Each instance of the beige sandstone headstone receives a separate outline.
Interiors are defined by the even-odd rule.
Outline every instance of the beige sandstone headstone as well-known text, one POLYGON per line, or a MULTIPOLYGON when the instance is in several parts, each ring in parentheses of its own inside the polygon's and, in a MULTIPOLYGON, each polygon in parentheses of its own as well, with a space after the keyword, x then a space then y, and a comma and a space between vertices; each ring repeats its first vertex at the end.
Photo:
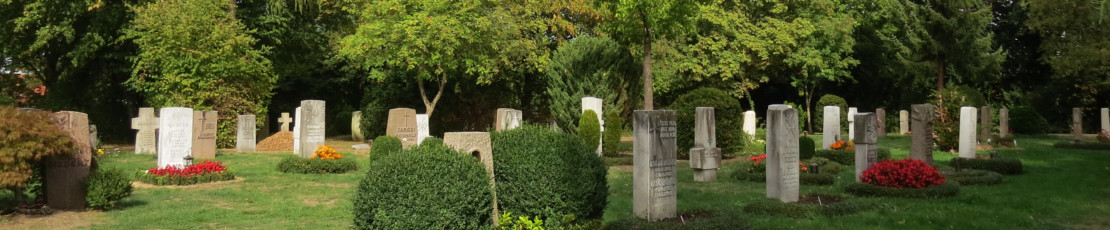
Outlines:
POLYGON ((131 119, 131 128, 138 131, 135 138, 135 154, 152 154, 157 152, 157 146, 156 131, 159 125, 158 121, 158 117, 155 117, 153 108, 147 107, 139 108, 139 116, 131 119))
POLYGON ((192 156, 198 163, 202 159, 215 159, 216 151, 216 144, 218 117, 218 111, 193 111, 193 117, 194 121, 193 126, 192 156))
POLYGON ((485 169, 489 172, 490 182, 493 195, 493 223, 498 223, 499 213, 497 203, 496 184, 494 175, 492 147, 490 136, 488 132, 448 132, 444 134, 443 144, 446 146, 472 156, 484 165, 485 169))
POLYGON ((389 110, 386 131, 386 135, 395 137, 401 140, 403 148, 407 148, 418 144, 418 129, 416 119, 416 113, 414 109, 404 108, 397 108, 389 110))

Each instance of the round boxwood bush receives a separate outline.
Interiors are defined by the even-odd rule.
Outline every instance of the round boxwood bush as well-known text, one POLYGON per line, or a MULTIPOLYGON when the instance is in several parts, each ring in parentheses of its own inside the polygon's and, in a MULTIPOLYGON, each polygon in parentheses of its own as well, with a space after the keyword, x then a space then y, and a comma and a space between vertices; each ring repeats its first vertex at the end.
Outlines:
POLYGON ((815 141, 811 138, 807 136, 799 136, 799 155, 801 159, 808 159, 813 158, 816 150, 816 145, 815 141))
POLYGON ((525 125, 520 128, 501 132, 496 132, 491 135, 494 157, 494 172, 496 183, 498 204, 501 209, 518 215, 537 217, 542 219, 559 218, 563 215, 574 215, 581 219, 595 219, 601 217, 606 206, 609 193, 607 181, 607 169, 601 159, 596 156, 595 149, 588 148, 579 138, 569 134, 555 132, 548 128, 530 125, 525 125))
POLYGON ((954 158, 950 161, 949 165, 956 168, 965 169, 975 169, 991 171, 1007 175, 1019 174, 1022 173, 1023 168, 1021 160, 1010 158, 976 159, 964 158, 954 158))
POLYGON ((1018 106, 1010 110, 1010 124, 1022 124, 1020 125, 1012 125, 1010 126, 1014 133, 1027 134, 1043 134, 1049 131, 1053 130, 1053 128, 1048 122, 1037 110, 1030 106, 1018 106))
POLYGON ((618 152, 620 142, 623 122, 617 111, 613 110, 606 114, 606 121, 609 121, 604 125, 606 130, 603 134, 603 155, 607 157, 614 157, 619 155, 619 150, 618 152))
POLYGON ((348 158, 332 159, 309 159, 298 157, 288 157, 279 162, 277 167, 278 171, 285 173, 316 174, 333 173, 339 174, 359 169, 355 161, 348 158))
POLYGON ((696 107, 714 107, 714 112, 716 129, 717 147, 722 148, 722 157, 732 157, 743 149, 742 128, 742 117, 743 111, 738 100, 723 90, 712 88, 699 88, 681 96, 669 108, 675 110, 677 117, 677 140, 678 157, 682 159, 689 159, 689 154, 688 150, 693 147, 696 112, 696 107))
POLYGON ((403 146, 400 140, 396 137, 383 135, 378 137, 373 140, 370 153, 371 153, 370 158, 372 162, 375 159, 381 158, 391 153, 398 152, 402 150, 403 146))
POLYGON ((369 170, 359 183, 353 201, 354 229, 476 229, 488 227, 491 222, 493 198, 489 182, 489 175, 482 164, 473 157, 441 145, 426 145, 387 155, 371 162, 369 170))
POLYGON ((435 137, 427 137, 418 145, 443 145, 443 140, 439 138, 435 137))
POLYGON ((816 113, 812 114, 812 118, 814 126, 813 128, 819 132, 823 132, 823 126, 824 106, 836 106, 840 108, 841 121, 840 121, 842 132, 847 131, 847 113, 848 103, 842 98, 832 94, 826 94, 821 97, 814 108, 816 113))
POLYGON ((130 195, 133 189, 131 182, 131 178, 124 171, 117 169, 108 169, 104 170, 100 170, 89 176, 87 183, 88 183, 86 201, 90 209, 107 210, 113 208, 117 201, 130 195))
POLYGON ((941 173, 950 180, 958 182, 961 185, 992 185, 1002 183, 1002 175, 993 171, 979 170, 968 169, 966 170, 962 170, 958 172, 952 171, 945 171, 941 173))
POLYGON ((601 135, 600 132, 600 123, 597 118, 597 113, 592 110, 586 110, 580 118, 577 134, 582 139, 586 146, 596 151, 597 147, 598 147, 601 135))

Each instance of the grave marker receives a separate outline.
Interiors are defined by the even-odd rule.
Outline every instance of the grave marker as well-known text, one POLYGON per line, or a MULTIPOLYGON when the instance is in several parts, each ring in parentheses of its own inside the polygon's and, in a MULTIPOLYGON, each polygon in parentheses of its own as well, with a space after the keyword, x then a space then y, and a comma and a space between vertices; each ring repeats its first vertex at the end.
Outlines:
POLYGON ((1101 130, 1099 131, 1105 132, 1110 131, 1110 108, 1101 108, 1100 110, 1101 122, 1101 130))
POLYGON ((520 126, 522 117, 522 111, 509 108, 500 108, 496 110, 495 124, 494 126, 496 131, 501 131, 505 130, 514 129, 520 126))
POLYGON ((430 137, 430 126, 427 114, 418 114, 414 117, 416 118, 417 132, 417 144, 421 143, 428 137, 430 137))
POLYGON ((70 155, 49 157, 45 159, 45 183, 47 203, 50 207, 58 209, 84 209, 86 204, 84 184, 89 176, 92 157, 89 134, 88 114, 70 111, 62 111, 51 114, 51 119, 73 142, 73 146, 68 151, 70 155))
POLYGON ((743 113, 743 123, 742 130, 750 137, 748 138, 754 139, 756 134, 757 126, 757 119, 755 111, 748 110, 743 113))
POLYGON ((713 107, 697 107, 696 111, 694 147, 689 150, 690 162, 690 168, 694 169, 694 180, 702 182, 716 181, 717 177, 717 172, 721 159, 720 148, 716 148, 716 135, 714 109, 713 107))
POLYGON ((386 135, 395 137, 401 140, 403 148, 408 148, 418 144, 418 130, 416 118, 416 113, 414 109, 404 108, 397 108, 389 110, 386 135))
POLYGON ((932 153, 934 149, 933 128, 933 122, 935 118, 935 107, 930 104, 915 104, 911 106, 912 112, 912 122, 910 154, 910 158, 924 161, 929 164, 933 163, 932 153))
POLYGON ((163 168, 171 166, 183 169, 186 165, 183 157, 191 156, 193 144, 193 116, 194 112, 191 108, 175 107, 160 108, 159 119, 157 154, 157 168, 163 168))
POLYGON ((855 107, 849 107, 848 110, 847 114, 848 128, 848 139, 849 141, 853 141, 855 136, 855 116, 858 112, 857 108, 855 107))
POLYGON ((156 131, 159 125, 159 118, 154 116, 154 109, 149 107, 144 107, 139 109, 139 116, 131 119, 131 128, 138 131, 135 137, 135 154, 151 154, 157 152, 157 146, 156 131))
POLYGON ((840 136, 840 114, 839 107, 835 106, 825 106, 823 112, 824 110, 823 119, 823 134, 822 149, 830 149, 832 144, 841 139, 840 136))
POLYGON ((877 132, 878 121, 877 114, 869 113, 860 113, 855 115, 856 124, 856 129, 862 132, 856 133, 855 144, 855 174, 856 182, 861 182, 861 178, 863 171, 869 168, 874 164, 878 162, 878 151, 877 142, 879 133, 877 132))
POLYGON ((635 136, 634 147, 633 212, 638 217, 652 222, 675 217, 677 200, 676 191, 676 160, 677 156, 676 141, 676 113, 672 110, 635 110, 634 115, 634 123, 633 127, 635 136))
POLYGON ((1000 138, 1004 138, 1008 137, 1010 133, 1009 122, 1009 110, 1006 108, 1001 108, 999 111, 999 134, 1000 138))
MULTIPOLYGON (((784 203, 795 202, 799 200, 800 171, 799 164, 800 160, 799 139, 798 119, 796 110, 785 105, 770 105, 766 117, 767 124, 766 161, 766 185, 767 197, 778 199, 784 203)), ((830 110, 826 109, 826 114, 830 110)))
POLYGON ((294 118, 295 122, 293 125, 293 154, 300 156, 301 154, 301 140, 300 142, 301 134, 301 127, 303 122, 302 120, 302 107, 298 107, 295 109, 294 118))
MULTIPOLYGON (((988 106, 982 106, 979 110, 979 132, 977 136, 977 141, 984 143, 988 142, 991 138, 992 128, 992 123, 991 108, 988 106)), ((997 141, 996 139, 992 141, 997 141)))
POLYGON ((236 147, 239 152, 256 152, 256 116, 254 115, 248 114, 246 115, 239 115, 237 122, 237 140, 236 147))
MULTIPOLYGON (((600 129, 600 133, 604 133, 604 123, 603 116, 604 110, 602 110, 603 100, 599 98, 589 97, 583 97, 582 102, 581 113, 583 113, 587 110, 593 110, 596 114, 600 129)), ((599 156, 603 156, 602 149, 601 139, 602 135, 598 135, 598 146, 595 153, 599 156)))
POLYGON ((218 115, 217 111, 193 111, 193 118, 194 119, 193 128, 192 155, 196 162, 200 162, 200 159, 215 159, 216 149, 216 139, 217 133, 218 115))
POLYGON ((900 110, 899 113, 899 133, 900 135, 904 135, 910 132, 910 121, 909 112, 906 110, 900 110))
POLYGON ((1073 138, 1075 142, 1080 142, 1082 138, 1083 131, 1082 130, 1082 112, 1081 108, 1073 108, 1073 115, 1072 130, 1073 138))
POLYGON ((489 133, 485 132, 448 132, 444 133, 443 144, 446 146, 474 157, 481 163, 482 163, 489 174, 490 184, 493 195, 493 223, 498 223, 499 213, 497 202, 496 185, 494 177, 493 158, 491 140, 489 133))
POLYGON ((976 141, 976 136, 977 110, 975 107, 961 107, 960 111, 959 145, 959 156, 962 158, 975 158, 975 152, 977 144, 976 141))
POLYGON ((365 137, 362 133, 360 126, 361 126, 361 116, 363 112, 359 111, 352 112, 351 126, 352 140, 359 142, 365 141, 365 137))
POLYGON ((880 108, 875 111, 877 122, 876 130, 879 137, 885 137, 887 134, 886 125, 887 119, 886 114, 884 109, 880 108))
POLYGON ((298 116, 298 123, 296 126, 300 129, 299 142, 300 149, 299 154, 302 158, 308 158, 313 156, 316 149, 321 145, 325 145, 325 128, 326 102, 321 100, 302 100, 300 113, 298 116))
POLYGON ((290 113, 285 113, 283 112, 278 120, 278 121, 281 125, 280 126, 281 130, 278 131, 290 131, 289 126, 292 121, 293 121, 291 117, 289 117, 290 113))

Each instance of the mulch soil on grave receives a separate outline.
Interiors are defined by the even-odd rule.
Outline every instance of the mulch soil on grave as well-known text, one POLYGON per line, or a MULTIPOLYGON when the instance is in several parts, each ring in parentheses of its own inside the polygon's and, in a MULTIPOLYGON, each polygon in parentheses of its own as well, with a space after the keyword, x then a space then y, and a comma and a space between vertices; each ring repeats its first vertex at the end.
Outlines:
POLYGON ((256 148, 260 151, 293 151, 293 140, 294 140, 292 131, 281 131, 271 136, 266 138, 257 144, 256 148))

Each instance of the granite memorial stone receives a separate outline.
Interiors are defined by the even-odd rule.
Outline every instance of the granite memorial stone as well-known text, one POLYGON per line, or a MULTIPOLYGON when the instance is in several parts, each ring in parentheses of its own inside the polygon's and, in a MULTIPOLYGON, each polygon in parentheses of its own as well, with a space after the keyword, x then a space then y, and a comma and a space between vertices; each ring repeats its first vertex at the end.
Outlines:
POLYGON ((281 130, 278 131, 290 131, 290 124, 293 121, 289 113, 281 113, 281 117, 277 121, 281 124, 280 126, 281 130))
POLYGON ((884 109, 880 108, 875 111, 877 122, 876 130, 879 137, 885 137, 887 134, 886 125, 887 119, 886 114, 884 109))
MULTIPOLYGON (((992 119, 991 108, 988 106, 982 106, 979 110, 979 132, 977 136, 977 140, 982 143, 987 143, 991 138, 992 128, 992 119)), ((990 140, 993 141, 998 141, 996 140, 990 140)))
POLYGON ((297 126, 300 130, 299 144, 300 148, 299 155, 303 158, 308 158, 313 156, 316 149, 321 145, 325 145, 325 128, 326 106, 326 102, 321 100, 301 100, 301 113, 298 117, 298 122, 297 126))
POLYGON ((977 113, 977 109, 974 107, 961 107, 960 111, 959 145, 959 156, 962 158, 975 158, 975 152, 977 144, 976 141, 976 133, 977 113))
POLYGON ((859 113, 855 115, 855 123, 856 129, 861 131, 856 133, 855 144, 855 174, 856 182, 861 182, 861 178, 863 171, 869 168, 874 164, 878 162, 878 149, 877 145, 878 135, 878 118, 877 114, 869 113, 859 113))
POLYGON ((932 154, 934 149, 933 124, 935 117, 935 107, 930 104, 915 104, 911 106, 912 114, 912 126, 911 135, 910 158, 924 161, 929 164, 933 164, 933 159, 932 154))
MULTIPOLYGON (((800 171, 799 165, 800 159, 798 118, 796 110, 785 105, 770 105, 766 117, 767 125, 766 160, 766 187, 767 197, 777 199, 785 203, 799 201, 800 171)), ((825 108, 828 115, 829 108, 825 108)))
POLYGON ((855 107, 849 107, 848 110, 847 114, 848 130, 848 140, 850 141, 854 140, 855 134, 855 126, 854 124, 855 120, 855 116, 858 112, 857 108, 855 107))
POLYGON ((910 132, 910 119, 909 112, 906 110, 900 110, 899 113, 899 133, 900 135, 904 135, 910 132))
POLYGON ((497 202, 496 183, 494 175, 492 147, 490 135, 486 132, 448 132, 444 134, 443 144, 448 147, 470 155, 476 158, 479 162, 483 164, 485 168, 489 173, 490 185, 493 192, 493 223, 498 223, 499 214, 497 202))
POLYGON ((676 160, 677 156, 676 141, 676 113, 672 110, 638 110, 633 113, 634 120, 633 129, 634 133, 633 184, 633 212, 638 217, 652 222, 675 217, 677 200, 676 191, 676 160))
POLYGON ((690 168, 694 169, 694 181, 704 182, 716 181, 717 177, 717 171, 719 167, 721 159, 720 149, 716 145, 716 135, 714 109, 713 107, 697 107, 696 111, 694 147, 689 150, 689 158, 690 168))
POLYGON ((415 118, 416 118, 417 130, 417 144, 422 143, 426 138, 430 137, 430 126, 427 114, 417 114, 415 118))
POLYGON ((45 192, 48 206, 57 209, 84 209, 86 202, 86 193, 83 184, 88 180, 92 158, 89 135, 88 115, 80 112, 62 111, 51 115, 52 120, 56 126, 72 140, 74 146, 67 150, 70 154, 62 156, 52 156, 45 159, 45 192))
POLYGON ((1075 142, 1080 142, 1082 139, 1083 130, 1082 127, 1082 112, 1081 108, 1073 108, 1072 112, 1073 116, 1072 115, 1073 120, 1072 125, 1072 132, 1073 138, 1075 142))
POLYGON ((191 156, 193 144, 193 118, 194 112, 191 108, 173 107, 160 108, 159 116, 157 163, 157 168, 164 168, 170 166, 178 168, 183 168, 187 166, 184 159, 187 156, 191 156))

